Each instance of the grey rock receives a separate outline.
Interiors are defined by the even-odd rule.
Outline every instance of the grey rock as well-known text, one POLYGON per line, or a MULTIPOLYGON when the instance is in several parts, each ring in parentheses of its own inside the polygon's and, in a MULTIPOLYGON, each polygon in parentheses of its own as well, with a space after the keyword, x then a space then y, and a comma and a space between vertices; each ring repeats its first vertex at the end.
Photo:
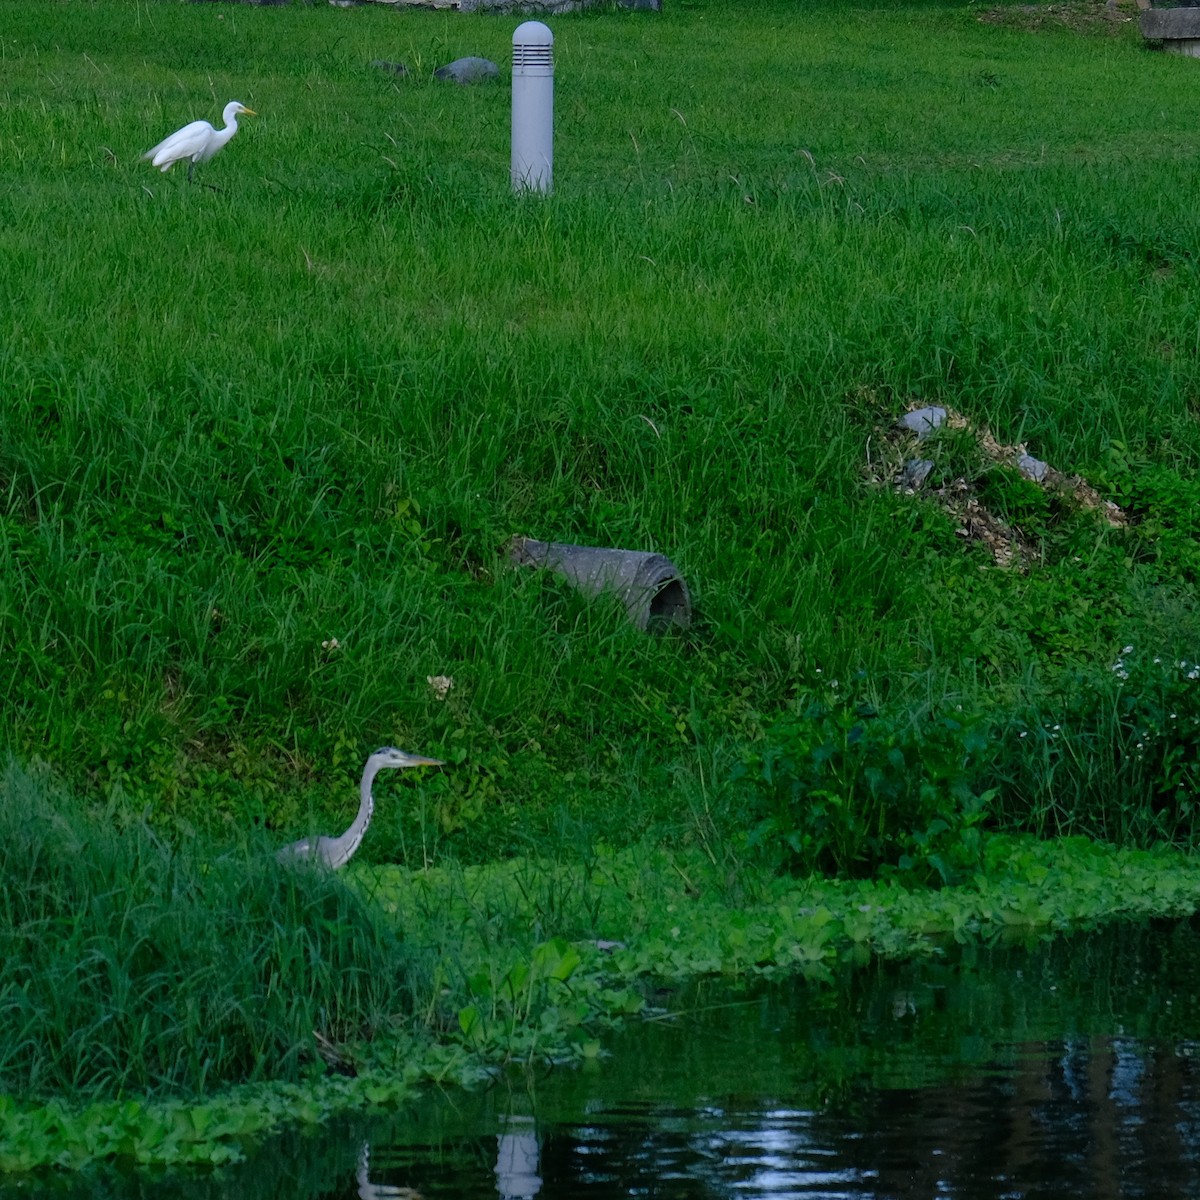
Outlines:
POLYGON ((496 63, 484 58, 471 56, 458 59, 435 70, 434 77, 440 80, 450 80, 461 85, 465 85, 499 79, 499 69, 496 63))
POLYGON ((408 76, 409 72, 407 67, 404 63, 388 61, 388 60, 376 59, 370 63, 370 67, 402 77, 408 76))
POLYGON ((896 422, 899 427, 915 433, 920 440, 943 425, 948 413, 945 408, 934 406, 928 406, 905 414, 896 422))
MULTIPOLYGON (((370 3, 399 8, 435 10, 457 10, 463 12, 485 12, 493 14, 525 14, 533 16, 555 15, 589 9, 615 8, 645 11, 662 11, 662 0, 328 0, 329 4, 339 7, 348 8, 370 3)), ((246 3, 292 3, 294 0, 239 0, 246 3)))
POLYGON ((900 486, 905 489, 915 491, 920 489, 934 467, 933 461, 925 459, 913 459, 906 463, 900 476, 900 486))
POLYGON ((661 11, 663 0, 460 0, 460 12, 480 11, 503 14, 514 13, 537 15, 565 13, 608 6, 648 11, 661 11))
POLYGON ((1027 479, 1039 483, 1045 480, 1050 469, 1048 464, 1026 453, 1020 455, 1016 460, 1015 464, 1018 472, 1027 479))

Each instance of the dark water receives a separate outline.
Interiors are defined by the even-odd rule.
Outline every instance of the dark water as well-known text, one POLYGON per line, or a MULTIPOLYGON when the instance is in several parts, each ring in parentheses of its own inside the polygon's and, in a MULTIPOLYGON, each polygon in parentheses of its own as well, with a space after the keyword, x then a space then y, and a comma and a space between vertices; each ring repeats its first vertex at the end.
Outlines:
POLYGON ((430 1096, 391 1122, 355 1125, 277 1141, 253 1162, 211 1179, 92 1175, 70 1190, 95 1196, 415 1198, 499 1199, 728 1198, 782 1197, 925 1198, 1143 1197, 1153 1200, 1200 1195, 1200 925, 1118 926, 1034 946, 955 949, 936 960, 902 964, 876 962, 846 970, 832 987, 798 983, 733 992, 713 984, 658 998, 676 1017, 635 1024, 612 1043, 612 1056, 579 1070, 514 1075, 484 1094, 430 1096))

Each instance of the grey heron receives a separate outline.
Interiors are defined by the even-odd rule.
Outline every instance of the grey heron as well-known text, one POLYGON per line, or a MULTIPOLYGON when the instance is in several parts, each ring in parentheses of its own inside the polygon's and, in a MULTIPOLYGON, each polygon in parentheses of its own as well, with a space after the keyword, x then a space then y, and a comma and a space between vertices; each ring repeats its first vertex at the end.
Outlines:
POLYGON ((313 861, 332 869, 338 869, 349 861, 359 846, 371 821, 374 805, 372 789, 373 781, 380 770, 444 765, 442 760, 409 753, 392 747, 385 747, 378 750, 367 759, 360 784, 360 804, 358 812, 350 827, 338 837, 319 836, 315 838, 305 838, 284 847, 277 852, 279 862, 313 861))

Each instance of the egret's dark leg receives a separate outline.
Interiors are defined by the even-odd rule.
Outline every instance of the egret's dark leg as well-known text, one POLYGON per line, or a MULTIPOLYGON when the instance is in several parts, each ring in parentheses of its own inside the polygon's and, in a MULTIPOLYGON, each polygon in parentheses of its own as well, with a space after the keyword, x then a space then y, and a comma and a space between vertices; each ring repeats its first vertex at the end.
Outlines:
MULTIPOLYGON (((195 160, 191 160, 189 163, 188 178, 190 184, 193 180, 193 172, 195 164, 195 160)), ((206 183, 202 185, 212 191, 220 192, 222 190, 215 185, 206 183)))

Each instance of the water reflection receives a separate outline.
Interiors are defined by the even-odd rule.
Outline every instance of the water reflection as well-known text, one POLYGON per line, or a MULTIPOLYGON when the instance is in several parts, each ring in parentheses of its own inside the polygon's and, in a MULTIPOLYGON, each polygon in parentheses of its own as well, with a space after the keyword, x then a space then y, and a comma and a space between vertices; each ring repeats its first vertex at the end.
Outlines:
POLYGON ((282 1138, 253 1163, 214 1179, 93 1176, 78 1195, 202 1197, 359 1197, 363 1200, 558 1200, 647 1196, 662 1200, 776 1197, 900 1200, 1071 1197, 1160 1200, 1200 1196, 1200 960, 1195 929, 1182 925, 1109 929, 1030 948, 969 948, 942 960, 903 964, 875 963, 848 972, 832 989, 798 985, 763 987, 731 997, 727 989, 705 984, 676 999, 682 1019, 635 1025, 616 1041, 612 1058, 579 1070, 514 1076, 485 1094, 432 1096, 388 1124, 349 1124, 320 1138, 282 1138))
POLYGON ((504 1122, 504 1131, 497 1135, 497 1150, 495 1171, 497 1188, 501 1200, 530 1200, 541 1191, 542 1181, 539 1171, 539 1157, 540 1153, 536 1122, 532 1116, 510 1114, 504 1122))
POLYGON ((412 1188, 386 1183, 371 1181, 371 1144, 364 1141, 360 1147, 355 1175, 359 1200, 420 1200, 420 1193, 412 1188))
MULTIPOLYGON (((986 1064, 973 1081, 918 1089, 852 1090, 846 1102, 819 1109, 728 1100, 687 1108, 650 1096, 625 1102, 594 1099, 580 1119, 566 1120, 551 1108, 540 1121, 524 1119, 525 1131, 483 1139, 464 1131, 427 1140, 410 1127, 395 1134, 393 1169, 405 1178, 418 1179, 424 1197, 586 1197, 651 1196, 667 1200, 705 1197, 956 1198, 1011 1197, 1178 1198, 1200 1196, 1198 1079, 1191 1065, 1196 1043, 1151 1050, 1125 1039, 1078 1039, 1022 1045, 1015 1060, 986 1064), (492 1180, 482 1159, 491 1143, 496 1149, 492 1180)), ((463 1118, 511 1129, 504 1114, 485 1104, 463 1118)), ((545 1103, 544 1082, 534 1090, 545 1103)))
POLYGON ((1038 946, 964 950, 951 961, 873 965, 847 974, 834 989, 770 987, 731 1003, 719 988, 701 988, 679 1002, 691 1013, 676 1024, 634 1028, 618 1042, 610 1063, 518 1082, 440 1112, 417 1114, 388 1133, 398 1169, 428 1197, 702 1197, 975 1198, 1072 1196, 1170 1199, 1200 1196, 1200 1078, 1197 1074, 1200 962, 1195 931, 1187 924, 1112 929, 1038 946), (483 1165, 492 1144, 480 1131, 495 1133, 496 1158, 489 1172, 483 1165))

